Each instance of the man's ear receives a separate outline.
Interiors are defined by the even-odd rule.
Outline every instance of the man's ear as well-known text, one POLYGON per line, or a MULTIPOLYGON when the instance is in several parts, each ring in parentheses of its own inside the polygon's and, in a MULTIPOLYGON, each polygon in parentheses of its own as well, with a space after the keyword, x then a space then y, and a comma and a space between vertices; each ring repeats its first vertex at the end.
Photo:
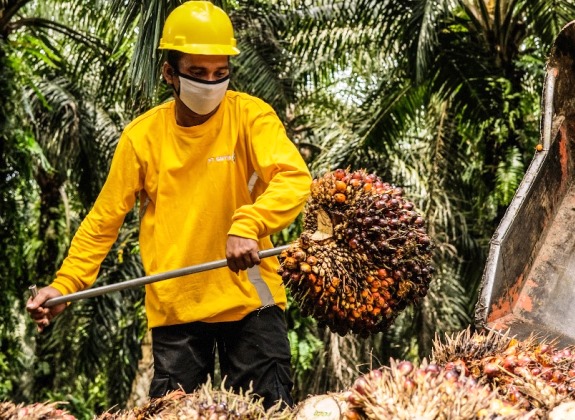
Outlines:
POLYGON ((167 61, 163 63, 162 70, 162 75, 167 84, 174 85, 174 81, 175 75, 174 69, 169 65, 167 61))

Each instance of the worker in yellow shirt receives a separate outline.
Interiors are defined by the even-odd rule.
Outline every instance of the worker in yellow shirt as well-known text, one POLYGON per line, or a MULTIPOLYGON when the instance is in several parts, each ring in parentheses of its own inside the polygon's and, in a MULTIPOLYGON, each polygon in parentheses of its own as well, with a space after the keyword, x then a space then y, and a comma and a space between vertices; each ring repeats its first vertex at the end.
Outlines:
POLYGON ((268 407, 280 400, 291 406, 290 350, 285 319, 286 291, 276 270, 278 263, 276 257, 259 260, 258 251, 272 247, 269 235, 282 229, 299 214, 309 193, 311 178, 307 167, 272 108, 259 98, 227 89, 230 76, 229 57, 238 54, 231 21, 224 11, 207 1, 188 1, 173 10, 166 20, 159 48, 168 51, 162 71, 165 81, 173 87, 175 100, 159 105, 132 121, 125 129, 118 143, 107 179, 94 205, 74 236, 68 255, 51 285, 40 289, 36 297, 28 301, 27 309, 41 330, 66 307, 64 303, 47 309, 41 306, 45 300, 89 288, 96 279, 101 263, 114 243, 125 216, 139 199, 141 221, 139 238, 141 255, 146 274, 150 275, 226 257, 228 267, 146 285, 146 311, 153 341, 154 373, 149 395, 159 397, 180 388, 190 393, 213 374, 216 350, 226 385, 237 391, 252 389, 268 407))

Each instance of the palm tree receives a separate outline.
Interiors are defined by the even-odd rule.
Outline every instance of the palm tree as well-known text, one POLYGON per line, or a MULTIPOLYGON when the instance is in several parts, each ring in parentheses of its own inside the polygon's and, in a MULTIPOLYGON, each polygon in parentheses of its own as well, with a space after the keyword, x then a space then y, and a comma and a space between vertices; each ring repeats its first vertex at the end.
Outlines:
MULTIPOLYGON (((121 35, 119 21, 109 18, 108 2, 98 1, 85 2, 57 1, 40 4, 23 1, 5 1, 0 28, 4 40, 1 57, 11 64, 1 70, 10 84, 5 96, 13 98, 12 115, 22 116, 20 125, 11 124, 3 134, 9 140, 3 154, 14 169, 6 177, 21 182, 6 195, 21 197, 22 203, 6 200, 12 207, 2 208, 2 217, 8 215, 13 226, 26 226, 15 245, 3 236, 15 263, 21 262, 20 272, 10 266, 4 279, 13 279, 14 283, 3 285, 10 308, 17 304, 18 312, 6 315, 6 332, 2 330, 2 347, 10 345, 12 350, 6 354, 28 351, 28 345, 36 352, 34 357, 27 356, 28 363, 10 372, 13 379, 6 390, 14 400, 40 401, 47 399, 70 400, 76 411, 90 417, 96 409, 104 410, 127 399, 140 355, 140 344, 145 328, 142 290, 85 302, 71 307, 47 333, 36 337, 23 347, 23 342, 8 341, 9 333, 25 320, 21 316, 29 279, 35 279, 40 286, 50 282, 64 255, 71 236, 90 207, 103 183, 112 152, 124 123, 143 105, 134 89, 130 98, 127 71, 131 49, 130 38, 121 35), (37 210, 27 204, 27 200, 39 202, 37 210), (19 149, 18 137, 29 141, 19 149), (12 163, 21 154, 26 158, 12 163)), ((102 267, 100 282, 116 281, 141 275, 137 254, 136 216, 130 215, 114 249, 102 267)), ((20 355, 12 360, 25 360, 20 355)))
POLYGON ((406 188, 416 199, 437 245, 435 280, 424 305, 404 314, 389 333, 377 338, 383 359, 390 355, 400 357, 427 356, 435 332, 447 332, 459 329, 469 323, 489 238, 518 184, 538 138, 538 103, 546 54, 557 32, 575 13, 574 2, 524 1, 379 1, 360 0, 346 3, 316 2, 307 9, 304 2, 292 4, 296 12, 286 38, 297 62, 303 63, 300 74, 310 85, 308 100, 300 102, 296 111, 314 129, 307 133, 305 142, 315 145, 313 167, 316 173, 337 167, 365 167, 406 188), (336 105, 329 89, 344 83, 347 95, 338 90, 336 105), (399 347, 400 342, 414 345, 399 347))

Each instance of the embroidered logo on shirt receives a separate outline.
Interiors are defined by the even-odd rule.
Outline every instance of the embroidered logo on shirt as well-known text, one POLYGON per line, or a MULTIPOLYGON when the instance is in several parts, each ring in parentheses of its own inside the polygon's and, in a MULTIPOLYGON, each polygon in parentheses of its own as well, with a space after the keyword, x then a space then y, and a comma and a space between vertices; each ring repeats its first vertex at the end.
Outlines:
POLYGON ((231 155, 229 155, 217 156, 208 158, 207 162, 209 163, 216 162, 223 162, 228 161, 235 162, 236 158, 235 153, 231 155))

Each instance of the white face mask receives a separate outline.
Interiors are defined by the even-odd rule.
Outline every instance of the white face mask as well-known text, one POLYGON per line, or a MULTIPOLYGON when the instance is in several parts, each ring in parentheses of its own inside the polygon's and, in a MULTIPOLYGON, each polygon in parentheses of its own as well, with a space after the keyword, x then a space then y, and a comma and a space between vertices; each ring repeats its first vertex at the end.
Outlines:
POLYGON ((199 115, 205 115, 210 113, 220 104, 224 97, 229 84, 229 76, 213 82, 204 81, 199 79, 191 78, 185 75, 179 74, 180 86, 178 95, 181 100, 190 110, 199 115))

